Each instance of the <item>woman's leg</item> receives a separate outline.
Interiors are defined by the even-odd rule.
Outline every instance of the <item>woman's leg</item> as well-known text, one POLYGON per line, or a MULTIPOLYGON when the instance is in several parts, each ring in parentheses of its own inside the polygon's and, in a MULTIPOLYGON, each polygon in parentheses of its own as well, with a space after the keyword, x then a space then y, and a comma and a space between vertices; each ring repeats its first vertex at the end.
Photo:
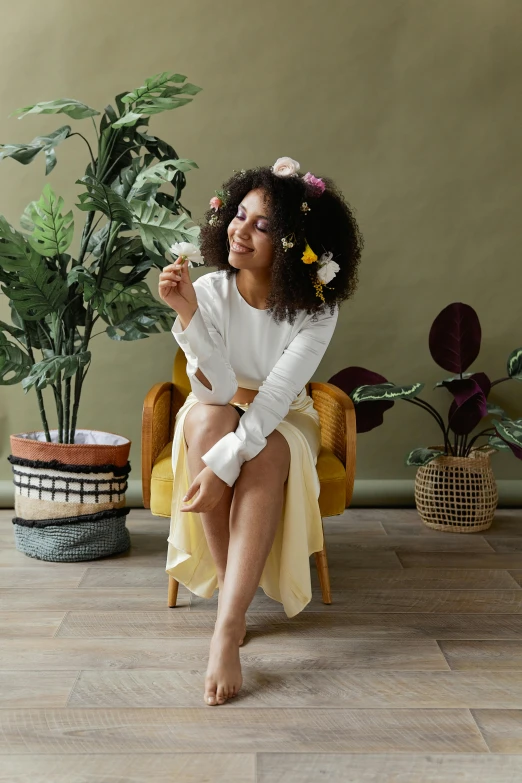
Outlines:
POLYGON ((208 668, 205 683, 205 703, 210 704, 221 704, 228 698, 237 694, 242 683, 237 638, 244 626, 246 612, 258 587, 266 560, 271 549, 280 519, 284 497, 284 485, 288 477, 290 462, 290 452, 287 440, 276 430, 268 436, 265 448, 254 458, 244 463, 236 483, 230 514, 230 535, 227 563, 219 614, 211 644, 208 668))
MULTIPOLYGON (((237 411, 230 405, 216 406, 197 403, 187 412, 184 422, 184 433, 187 449, 188 472, 191 481, 204 469, 205 464, 200 457, 226 434, 236 429, 239 418, 237 411)), ((209 512, 199 512, 209 549, 215 564, 219 590, 218 599, 218 614, 226 568, 229 540, 229 527, 230 511, 235 488, 227 485, 217 506, 209 512)), ((237 638, 242 643, 247 628, 244 623, 237 638)))

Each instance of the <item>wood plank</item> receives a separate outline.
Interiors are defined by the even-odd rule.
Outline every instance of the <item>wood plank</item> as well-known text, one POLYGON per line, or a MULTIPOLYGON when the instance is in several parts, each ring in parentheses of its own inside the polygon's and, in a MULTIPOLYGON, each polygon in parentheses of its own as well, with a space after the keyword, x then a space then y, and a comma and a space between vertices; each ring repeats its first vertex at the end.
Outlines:
POLYGON ((16 611, 0 611, 0 638, 19 637, 54 637, 66 615, 66 611, 28 611, 20 612, 16 611))
MULTIPOLYGON (((459 552, 492 553, 492 539, 487 540, 478 534, 470 535, 461 535, 446 533, 441 533, 436 536, 403 535, 369 536, 341 531, 337 534, 325 535, 327 548, 328 551, 368 551, 372 550, 402 552, 459 552)), ((509 539, 501 539, 505 541, 509 539)))
POLYGON ((522 670, 522 641, 514 640, 453 640, 447 640, 440 643, 441 648, 452 670, 522 670))
MULTIPOLYGON (((156 639, 87 639, 62 637, 53 639, 12 639, 0 640, 0 659, 2 668, 24 670, 41 669, 52 670, 88 669, 163 669, 167 667, 172 670, 207 669, 210 638, 178 638, 163 639, 160 645, 156 639)), ((340 639, 328 640, 328 645, 319 646, 314 639, 301 638, 287 641, 283 648, 276 639, 250 638, 241 653, 242 667, 269 666, 280 672, 293 670, 336 669, 352 667, 405 669, 448 670, 448 665, 435 640, 366 640, 340 639)))
POLYGON ((70 781, 79 781, 79 776, 90 783, 128 783, 142 781, 153 783, 204 783, 256 783, 256 758, 254 753, 228 753, 224 752, 208 753, 130 753, 121 754, 94 752, 92 756, 84 754, 80 756, 47 754, 34 756, 20 755, 2 756, 1 783, 32 781, 39 783, 66 783, 70 781))
MULTIPOLYGON (((522 572, 512 572, 520 574, 520 579, 513 578, 507 571, 471 569, 467 570, 448 569, 411 568, 401 570, 393 569, 347 569, 336 566, 331 568, 331 580, 336 589, 385 588, 438 589, 471 589, 475 590, 506 589, 515 589, 520 588, 522 581, 522 572)), ((312 559, 312 573, 315 580, 312 584, 319 585, 314 561, 312 559)), ((81 586, 86 586, 87 576, 81 586)))
MULTIPOLYGON (((45 589, 34 590, 25 588, 6 588, 0 589, 0 604, 4 610, 12 610, 23 611, 29 610, 56 611, 66 611, 72 609, 82 609, 113 611, 127 611, 135 609, 142 610, 157 610, 167 607, 167 578, 165 574, 165 587, 161 589, 141 589, 131 590, 123 588, 97 589, 84 589, 78 588, 68 591, 45 589)), ((189 611, 189 591, 180 585, 178 596, 178 604, 175 611, 189 611)))
MULTIPOLYGON (((37 670, 31 671, 15 669, 9 670, 5 668, 5 661, 2 661, 2 668, 0 672, 0 709, 27 707, 31 708, 38 704, 38 708, 52 708, 65 707, 74 686, 80 674, 78 670, 62 670, 58 671, 48 670, 37 670)), ((0 782, 3 775, 0 771, 0 782)))
MULTIPOLYGON (((303 608, 303 612, 333 612, 340 611, 353 613, 390 612, 413 612, 417 613, 432 612, 465 614, 470 613, 522 613, 522 590, 445 590, 355 589, 335 590, 335 584, 332 593, 332 605, 323 604, 318 589, 313 593, 311 602, 303 608)), ((266 612, 283 611, 282 605, 258 591, 249 607, 249 613, 260 611, 266 612)), ((217 606, 217 595, 207 600, 191 594, 190 611, 209 611, 217 606)))
POLYGON ((45 567, 36 570, 32 568, 16 567, 0 569, 0 588, 11 588, 15 589, 33 587, 31 588, 50 587, 57 589, 69 590, 79 586, 87 570, 84 564, 53 564, 47 563, 45 567))
POLYGON ((473 755, 465 754, 452 755, 436 754, 425 755, 417 754, 404 754, 398 755, 393 753, 368 755, 340 753, 325 754, 305 753, 259 753, 257 759, 257 783, 316 783, 320 781, 341 781, 345 783, 446 783, 452 781, 463 783, 515 783, 522 778, 522 755, 501 756, 490 754, 473 755))
POLYGON ((0 753, 57 753, 65 755, 83 753, 172 753, 177 751, 190 752, 221 752, 225 747, 227 752, 298 751, 314 752, 345 751, 369 753, 386 751, 403 752, 418 752, 487 753, 487 748, 469 712, 463 709, 447 710, 416 710, 286 709, 251 708, 247 710, 229 709, 230 705, 215 708, 204 705, 200 708, 148 709, 34 709, 0 710, 0 753))
POLYGON ((495 710, 474 710, 472 714, 489 749, 494 753, 521 753, 522 743, 522 710, 495 710))
POLYGON ((492 536, 487 540, 495 552, 500 553, 522 553, 522 536, 518 537, 494 537, 492 536))
MULTIPOLYGON (((230 708, 247 709, 252 706, 270 708, 361 708, 429 709, 434 708, 522 708, 522 672, 475 672, 369 671, 361 668, 323 671, 286 672, 283 683, 278 667, 244 669, 241 696, 230 702, 230 708)), ((83 671, 74 686, 68 706, 75 708, 136 708, 200 707, 203 691, 203 673, 194 670, 182 671, 108 671, 83 671)), ((32 707, 35 701, 28 700, 25 706, 32 707)))
POLYGON ((453 552, 400 552, 399 559, 404 568, 441 568, 448 569, 452 568, 467 569, 475 568, 488 570, 493 569, 522 569, 522 553, 501 554, 494 552, 489 553, 453 552))
MULTIPOLYGON (((312 612, 300 614, 290 619, 282 612, 251 612, 247 618, 248 638, 275 638, 284 646, 289 638, 308 638, 329 640, 333 638, 390 639, 398 638, 413 639, 522 639, 522 615, 506 614, 381 613, 357 614, 342 612, 328 614, 312 612)), ((168 609, 160 612, 104 612, 72 611, 67 614, 57 633, 56 637, 83 638, 211 638, 216 618, 216 611, 180 612, 168 609)), ((28 636, 23 626, 19 633, 13 632, 13 636, 28 636)), ((12 612, 5 615, 17 615, 12 612)))

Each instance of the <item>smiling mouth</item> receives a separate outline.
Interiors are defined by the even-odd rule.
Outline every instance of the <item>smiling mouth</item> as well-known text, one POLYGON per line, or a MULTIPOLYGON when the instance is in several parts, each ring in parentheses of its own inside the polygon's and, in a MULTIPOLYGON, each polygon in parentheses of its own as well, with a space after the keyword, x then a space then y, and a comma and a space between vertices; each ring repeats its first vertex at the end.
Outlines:
POLYGON ((232 251, 234 252, 243 253, 252 252, 251 248, 248 248, 238 243, 234 240, 233 240, 230 246, 232 251))

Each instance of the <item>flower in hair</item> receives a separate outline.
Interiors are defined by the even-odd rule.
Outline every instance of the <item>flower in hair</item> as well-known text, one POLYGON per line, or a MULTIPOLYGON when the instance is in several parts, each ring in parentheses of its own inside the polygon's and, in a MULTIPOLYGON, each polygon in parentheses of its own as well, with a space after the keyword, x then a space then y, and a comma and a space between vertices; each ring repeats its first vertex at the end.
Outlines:
POLYGON ((302 259, 305 264, 310 264, 317 261, 318 257, 311 248, 307 242, 302 258, 302 259))
POLYGON ((310 208, 306 201, 304 201, 301 205, 300 210, 306 214, 306 213, 310 212, 310 208))
POLYGON ((297 176, 300 169, 300 163, 289 157, 279 157, 271 168, 274 175, 281 177, 286 177, 297 176))
POLYGON ((317 178, 308 171, 302 178, 304 182, 310 185, 314 191, 316 195, 320 195, 324 192, 325 188, 325 183, 321 178, 317 178))
POLYGON ((339 265, 334 261, 332 259, 333 254, 329 251, 322 254, 318 261, 318 267, 317 276, 322 283, 326 284, 332 280, 340 269, 339 265))
POLYGON ((223 203, 222 199, 217 196, 215 196, 209 201, 209 206, 217 212, 217 211, 223 204, 223 203))

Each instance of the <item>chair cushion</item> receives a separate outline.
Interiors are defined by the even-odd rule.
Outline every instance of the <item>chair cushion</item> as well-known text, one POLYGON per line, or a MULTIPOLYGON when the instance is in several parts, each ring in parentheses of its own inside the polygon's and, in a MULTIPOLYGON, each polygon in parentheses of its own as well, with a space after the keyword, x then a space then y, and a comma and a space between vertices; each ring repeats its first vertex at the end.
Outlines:
MULTIPOLYGON (((322 517, 341 514, 345 511, 346 503, 346 474, 343 464, 329 448, 321 447, 316 466, 321 486, 319 502, 322 517)), ((152 514, 170 518, 171 514, 173 471, 172 473, 172 441, 170 441, 159 454, 153 466, 151 480, 151 497, 150 506, 152 514)))

